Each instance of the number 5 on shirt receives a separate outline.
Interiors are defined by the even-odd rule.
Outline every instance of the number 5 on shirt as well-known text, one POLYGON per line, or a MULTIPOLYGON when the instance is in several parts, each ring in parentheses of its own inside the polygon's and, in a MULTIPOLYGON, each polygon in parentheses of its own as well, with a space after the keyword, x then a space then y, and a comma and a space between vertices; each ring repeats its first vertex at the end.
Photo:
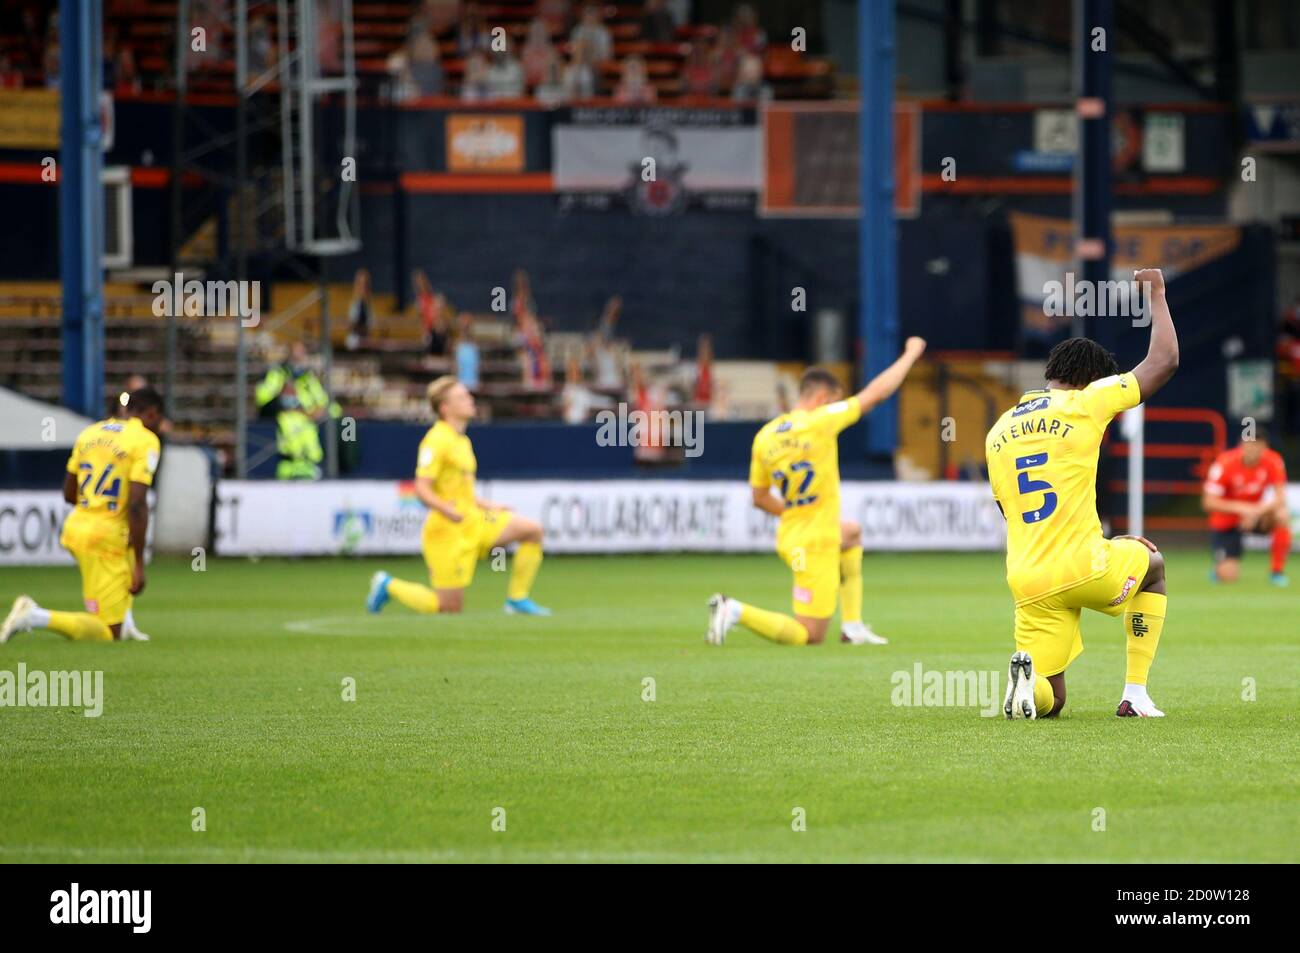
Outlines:
POLYGON ((1050 482, 1031 479, 1027 471, 1032 468, 1046 466, 1049 454, 1041 453, 1017 458, 1015 462, 1018 473, 1018 486, 1021 495, 1039 492, 1044 492, 1043 505, 1037 509, 1021 513, 1024 523, 1037 523, 1049 517, 1057 508, 1058 498, 1050 482))

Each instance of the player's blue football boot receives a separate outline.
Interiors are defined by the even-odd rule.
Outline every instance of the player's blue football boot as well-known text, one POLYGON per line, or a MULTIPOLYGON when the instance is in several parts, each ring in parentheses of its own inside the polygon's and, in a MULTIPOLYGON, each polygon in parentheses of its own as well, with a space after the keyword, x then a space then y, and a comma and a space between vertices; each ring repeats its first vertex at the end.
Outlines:
POLYGON ((1289 578, 1282 572, 1273 572, 1270 577, 1271 582, 1274 586, 1283 587, 1289 586, 1289 578))
POLYGON ((389 599, 388 588, 391 577, 387 572, 379 571, 372 576, 370 588, 366 601, 366 609, 373 614, 378 614, 389 599))
POLYGON ((507 599, 504 606, 505 614, 517 614, 537 616, 552 616, 552 611, 548 608, 540 606, 530 598, 514 600, 507 599))

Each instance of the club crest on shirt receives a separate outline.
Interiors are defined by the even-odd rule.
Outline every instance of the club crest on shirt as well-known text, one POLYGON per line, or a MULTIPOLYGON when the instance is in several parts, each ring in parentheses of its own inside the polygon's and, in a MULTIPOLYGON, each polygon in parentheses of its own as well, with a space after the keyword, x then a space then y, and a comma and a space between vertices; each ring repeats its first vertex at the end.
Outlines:
POLYGON ((1136 577, 1129 575, 1123 585, 1121 592, 1109 605, 1113 606, 1117 606, 1121 604, 1127 599, 1130 592, 1137 583, 1136 577))

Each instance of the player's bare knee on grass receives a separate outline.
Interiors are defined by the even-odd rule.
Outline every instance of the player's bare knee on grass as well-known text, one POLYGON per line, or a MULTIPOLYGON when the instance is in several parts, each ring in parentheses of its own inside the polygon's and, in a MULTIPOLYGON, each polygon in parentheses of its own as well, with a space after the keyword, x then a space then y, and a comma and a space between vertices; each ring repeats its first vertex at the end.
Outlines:
POLYGON ((1064 673, 1046 677, 1052 689, 1054 698, 1053 706, 1050 711, 1045 713, 1040 713, 1039 717, 1052 717, 1058 715, 1066 705, 1066 690, 1064 673))
POLYGON ((808 634, 807 644, 820 644, 824 641, 830 619, 815 619, 796 615, 796 621, 805 629, 808 634))
POLYGON ((1218 579, 1222 582, 1229 583, 1238 581, 1240 573, 1240 562, 1235 559, 1229 559, 1221 562, 1214 568, 1218 579))
POLYGON ((438 612, 445 614, 457 614, 462 612, 464 595, 463 590, 438 590, 439 607, 438 612))

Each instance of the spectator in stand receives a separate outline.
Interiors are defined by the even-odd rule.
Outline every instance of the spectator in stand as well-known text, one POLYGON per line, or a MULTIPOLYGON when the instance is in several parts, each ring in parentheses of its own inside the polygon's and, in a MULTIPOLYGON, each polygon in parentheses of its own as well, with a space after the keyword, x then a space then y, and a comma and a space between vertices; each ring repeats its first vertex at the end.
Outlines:
POLYGON ((699 336, 697 347, 696 374, 692 397, 693 404, 699 409, 708 411, 713 401, 714 391, 712 338, 710 334, 704 333, 699 336))
POLYGON ((268 17, 262 13, 257 13, 249 20, 248 67, 250 74, 255 77, 273 68, 277 62, 277 53, 268 17))
MULTIPOLYGON (((60 81, 60 47, 57 33, 52 33, 47 38, 42 60, 42 66, 46 88, 58 88, 60 81)), ((57 23, 57 17, 51 17, 51 24, 57 23)))
POLYGON ((535 88, 535 98, 541 105, 552 107, 567 101, 567 92, 564 82, 564 73, 566 66, 562 58, 557 51, 556 55, 548 65, 542 80, 535 88))
POLYGON ((129 47, 120 44, 117 26, 109 25, 104 31, 102 56, 101 60, 104 89, 111 92, 121 88, 127 90, 138 88, 138 78, 136 74, 134 58, 129 47))
MULTIPOLYGON (((639 363, 632 362, 629 369, 630 383, 627 401, 633 411, 640 411, 649 415, 666 408, 661 389, 651 385, 646 379, 639 363)), ((633 456, 637 462, 650 463, 659 463, 665 458, 665 452, 662 440, 665 435, 657 428, 646 428, 642 442, 634 448, 633 456)))
POLYGON ((478 390, 480 381, 480 351, 473 334, 473 320, 470 314, 462 313, 457 319, 454 335, 454 354, 457 378, 470 391, 478 390))
POLYGON ((204 49, 196 49, 192 41, 186 48, 186 63, 188 72, 203 72, 221 64, 225 58, 225 35, 232 18, 228 7, 219 0, 193 0, 190 18, 190 31, 192 37, 195 30, 203 30, 204 49))
POLYGON ((441 96, 445 91, 445 78, 440 58, 439 47, 424 27, 423 20, 413 21, 406 41, 400 49, 390 56, 387 67, 394 80, 394 99, 400 102, 427 96, 441 96))
POLYGON ((1291 433, 1300 432, 1300 294, 1297 294, 1295 301, 1283 314, 1276 349, 1278 375, 1281 381, 1280 402, 1284 410, 1283 419, 1291 433))
POLYGON ((755 54, 759 54, 766 48, 767 38, 765 33, 758 24, 757 15, 752 5, 745 3, 739 5, 734 12, 732 23, 739 44, 745 51, 755 54))
POLYGON ((713 57, 716 69, 718 86, 723 90, 729 90, 735 83, 740 61, 745 51, 738 41, 735 30, 727 24, 719 29, 713 52, 713 57))
POLYGON ((437 357, 446 356, 448 347, 446 319, 446 302, 444 296, 434 292, 423 270, 418 269, 413 272, 413 285, 416 299, 415 304, 421 323, 427 355, 437 357))
POLYGON ((609 406, 610 401, 594 391, 585 384, 579 360, 576 356, 570 356, 566 366, 566 380, 561 396, 562 417, 565 422, 571 424, 579 424, 591 421, 596 410, 600 408, 609 406))
POLYGON ((512 297, 510 303, 511 312, 518 324, 524 315, 537 312, 536 304, 532 294, 530 278, 526 270, 519 267, 512 276, 512 297))
POLYGON ((676 26, 671 15, 667 10, 665 0, 646 0, 640 23, 640 33, 643 40, 655 43, 667 43, 672 42, 675 36, 676 26))
POLYGON ((10 57, 6 54, 0 53, 0 88, 11 89, 21 89, 23 85, 23 76, 21 71, 14 69, 10 57))
POLYGON ((348 312, 348 333, 344 343, 348 351, 354 351, 369 337, 373 316, 370 276, 367 268, 358 268, 354 275, 353 290, 348 312))
POLYGON ((534 18, 529 25, 527 38, 522 48, 520 59, 523 69, 525 82, 530 90, 538 87, 550 76, 550 68, 557 59, 557 52, 551 40, 549 28, 541 18, 534 18))
POLYGON ((597 68, 598 60, 589 39, 584 37, 572 43, 572 59, 564 68, 562 82, 565 98, 569 100, 579 100, 590 99, 596 96, 598 91, 597 80, 597 68))
POLYGON ((461 87, 461 98, 468 102, 479 102, 489 98, 490 85, 488 79, 489 64, 486 55, 480 51, 475 51, 467 56, 464 62, 464 74, 461 87))
POLYGON ((511 99, 523 96, 525 89, 524 71, 518 60, 508 51, 502 50, 491 53, 486 76, 488 99, 511 99))
POLYGON ((470 2, 465 5, 464 12, 458 27, 457 43, 460 54, 465 57, 476 52, 488 52, 491 48, 491 32, 487 22, 482 14, 478 3, 470 2))
POLYGON ((716 97, 718 90, 718 75, 716 66, 705 40, 698 37, 690 46, 683 70, 683 91, 687 96, 708 97, 716 97))
POLYGON ((746 53, 741 59, 736 81, 732 88, 732 100, 744 102, 759 102, 771 99, 772 95, 771 87, 764 82, 764 64, 759 56, 746 53))
POLYGON ((612 36, 609 30, 603 23, 603 12, 600 6, 593 3, 584 8, 580 22, 573 30, 570 39, 575 44, 583 40, 590 44, 593 63, 602 63, 612 58, 614 50, 612 36))
POLYGON ((632 55, 623 61, 622 76, 615 92, 615 99, 621 104, 645 104, 654 103, 657 98, 657 90, 648 80, 645 61, 639 56, 632 55))
POLYGON ((429 32, 434 36, 440 36, 453 29, 459 18, 461 0, 425 0, 422 10, 422 14, 427 20, 429 32))
POLYGON ((572 23, 572 15, 571 0, 539 0, 537 7, 537 15, 545 21, 553 36, 567 33, 572 23))
POLYGON ((322 74, 336 75, 342 72, 342 33, 341 12, 338 8, 338 0, 317 0, 316 13, 317 39, 317 54, 322 74))
POLYGON ((517 340, 520 350, 520 359, 523 384, 533 390, 548 390, 551 385, 551 367, 545 347, 544 333, 540 321, 533 313, 525 313, 518 320, 517 340))
POLYGON ((622 298, 615 294, 608 299, 598 323, 588 342, 588 356, 595 371, 595 386, 603 391, 621 393, 624 387, 623 370, 615 338, 622 307, 622 298))

